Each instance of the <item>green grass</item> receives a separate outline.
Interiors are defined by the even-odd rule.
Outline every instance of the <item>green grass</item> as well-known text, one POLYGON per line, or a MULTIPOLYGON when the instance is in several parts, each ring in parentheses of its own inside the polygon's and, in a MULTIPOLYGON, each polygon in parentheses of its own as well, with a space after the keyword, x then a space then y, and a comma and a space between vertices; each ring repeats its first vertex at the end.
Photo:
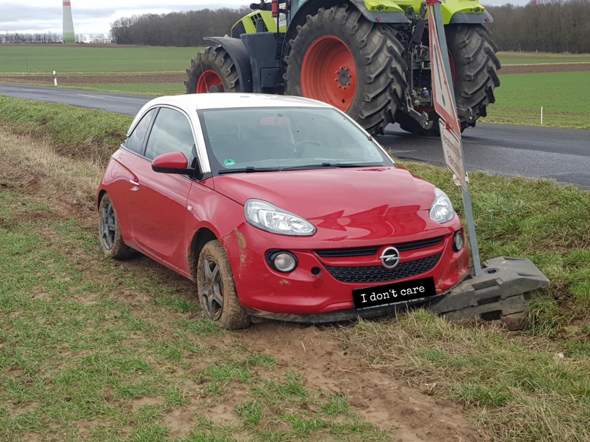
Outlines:
MULTIPOLYGON (((309 388, 304 373, 280 365, 274 356, 246 352, 237 335, 222 332, 198 314, 196 306, 186 297, 189 285, 146 260, 132 265, 103 260, 98 254, 94 236, 75 218, 63 217, 45 196, 25 195, 14 179, 6 178, 0 197, 0 249, 7 258, 0 261, 0 438, 12 440, 36 433, 48 438, 113 439, 118 433, 129 439, 159 440, 171 436, 167 418, 189 408, 202 417, 192 419, 189 433, 197 440, 227 440, 243 436, 261 440, 342 438, 368 440, 386 437, 358 417, 353 399, 337 392, 309 388), (228 404, 233 419, 230 423, 215 421, 205 411, 220 403, 228 404), (195 405, 194 388, 199 392, 199 406, 195 405)), ((471 174, 471 183, 480 247, 484 259, 500 255, 530 257, 551 280, 551 288, 532 299, 529 329, 516 334, 491 326, 455 325, 420 311, 398 320, 362 322, 355 326, 318 329, 318 337, 340 340, 343 350, 419 390, 462 405, 482 433, 497 441, 590 441, 590 285, 590 193, 548 181, 471 174)), ((37 122, 57 112, 70 123, 67 131, 81 131, 102 113, 43 103, 29 118, 25 113, 2 124, 12 131, 30 131, 27 118, 37 122)), ((422 164, 406 164, 412 171, 446 190, 460 209, 460 197, 446 170, 422 164)), ((31 134, 50 141, 66 157, 80 158, 80 144, 41 128, 31 134)), ((26 110, 31 102, 5 98, 0 103, 0 116, 26 110)), ((113 130, 96 133, 95 142, 114 149, 113 130)), ((126 117, 112 115, 113 129, 124 124, 126 117)), ((0 176, 19 168, 16 163, 0 168, 0 176)), ((20 165, 28 171, 35 169, 26 163, 20 165)))
POLYGON ((551 64, 568 63, 590 63, 590 54, 577 54, 555 53, 523 52, 499 52, 498 55, 503 65, 534 64, 553 63, 551 64))
POLYGON ((551 127, 562 127, 586 129, 590 129, 590 74, 586 72, 561 72, 559 73, 545 73, 505 75, 501 77, 501 87, 495 90, 496 102, 488 107, 488 117, 481 122, 533 125, 540 125, 540 108, 544 107, 544 125, 551 127))
POLYGON ((98 47, 69 46, 57 45, 0 45, 0 73, 49 73, 54 70, 61 73, 150 72, 184 72, 190 61, 195 55, 199 48, 187 47, 154 47, 144 46, 130 47, 126 46, 98 47))

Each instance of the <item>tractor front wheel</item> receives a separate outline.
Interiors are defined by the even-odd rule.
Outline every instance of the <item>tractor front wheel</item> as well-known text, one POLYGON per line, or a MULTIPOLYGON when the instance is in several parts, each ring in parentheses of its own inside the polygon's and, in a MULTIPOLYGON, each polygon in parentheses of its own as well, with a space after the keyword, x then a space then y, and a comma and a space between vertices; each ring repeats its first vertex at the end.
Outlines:
POLYGON ((328 9, 320 8, 315 15, 309 15, 295 37, 289 41, 290 48, 286 61, 286 94, 304 96, 328 103, 347 113, 371 133, 380 132, 388 122, 401 102, 402 91, 405 84, 404 63, 401 44, 388 38, 383 25, 373 23, 364 18, 358 9, 351 5, 332 7, 328 9))
POLYGON ((239 77, 234 63, 228 53, 220 46, 215 47, 207 47, 203 52, 198 54, 191 62, 191 66, 186 70, 187 76, 185 83, 187 93, 239 92, 239 77))

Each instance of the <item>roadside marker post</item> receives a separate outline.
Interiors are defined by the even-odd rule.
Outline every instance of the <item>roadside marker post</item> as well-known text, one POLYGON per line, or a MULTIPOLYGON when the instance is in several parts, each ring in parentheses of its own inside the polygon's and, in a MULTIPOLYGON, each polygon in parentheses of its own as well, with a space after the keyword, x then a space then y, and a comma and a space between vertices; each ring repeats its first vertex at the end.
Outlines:
POLYGON ((53 82, 55 87, 59 86, 58 85, 57 77, 56 72, 57 71, 53 70, 53 82))
POLYGON ((476 276, 480 275, 482 271, 478 244, 476 235, 469 184, 464 165, 461 130, 458 119, 448 53, 448 50, 440 6, 440 0, 426 0, 428 11, 429 45, 432 81, 432 92, 435 110, 439 117, 439 123, 441 139, 445 161, 448 167, 454 175, 454 182, 462 189, 463 203, 473 265, 473 271, 476 276))

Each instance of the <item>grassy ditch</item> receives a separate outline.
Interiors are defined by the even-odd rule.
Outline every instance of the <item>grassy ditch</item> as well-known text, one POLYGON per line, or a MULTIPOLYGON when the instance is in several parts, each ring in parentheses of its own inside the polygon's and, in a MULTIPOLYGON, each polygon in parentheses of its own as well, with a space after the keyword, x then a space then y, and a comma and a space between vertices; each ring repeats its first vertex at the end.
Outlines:
MULTIPOLYGON (((116 147, 130 119, 119 115, 0 97, 1 158, 9 163, 0 164, 0 246, 8 260, 0 260, 0 438, 49 438, 230 440, 234 438, 293 440, 302 438, 364 440, 403 437, 404 425, 413 415, 399 404, 384 402, 412 387, 410 397, 452 400, 433 403, 431 418, 415 420, 415 432, 452 406, 456 421, 466 412, 472 428, 462 433, 467 441, 477 436, 497 440, 590 440, 590 306, 590 193, 547 181, 497 177, 475 172, 471 177, 477 226, 484 259, 499 255, 528 256, 552 279, 551 289, 533 300, 529 330, 512 334, 494 326, 453 325, 420 311, 395 321, 362 322, 354 326, 317 329, 282 325, 266 335, 222 333, 201 317, 191 298, 191 285, 145 259, 122 264, 109 262, 99 256, 90 215, 94 185, 109 153, 116 147), (399 419, 397 428, 387 427, 373 417, 399 408, 402 412, 384 420, 399 419), (344 384, 358 378, 358 370, 364 370, 363 382, 346 391, 344 384), (364 401, 384 406, 371 414, 363 411, 364 401), (323 375, 330 379, 320 386, 317 379, 323 375), (53 122, 55 113, 68 125, 53 122), (177 420, 190 422, 179 429, 177 420)), ((408 169, 446 189, 460 208, 460 200, 447 172, 437 167, 407 163, 408 169)), ((421 435, 427 440, 457 440, 458 428, 421 435)))

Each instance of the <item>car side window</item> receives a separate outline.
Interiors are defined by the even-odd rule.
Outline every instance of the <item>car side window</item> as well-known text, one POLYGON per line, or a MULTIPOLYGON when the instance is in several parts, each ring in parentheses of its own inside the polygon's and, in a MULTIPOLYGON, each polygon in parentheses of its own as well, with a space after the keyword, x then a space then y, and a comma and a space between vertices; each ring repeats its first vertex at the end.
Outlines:
POLYGON ((173 152, 181 152, 185 154, 190 164, 194 158, 194 147, 195 143, 190 124, 185 115, 178 111, 168 108, 161 108, 157 116, 148 139, 145 157, 152 159, 164 153, 173 152))
POLYGON ((147 134, 154 116, 156 115, 155 108, 146 113, 135 127, 133 131, 127 138, 124 143, 124 146, 128 149, 139 154, 143 155, 145 144, 147 134))

